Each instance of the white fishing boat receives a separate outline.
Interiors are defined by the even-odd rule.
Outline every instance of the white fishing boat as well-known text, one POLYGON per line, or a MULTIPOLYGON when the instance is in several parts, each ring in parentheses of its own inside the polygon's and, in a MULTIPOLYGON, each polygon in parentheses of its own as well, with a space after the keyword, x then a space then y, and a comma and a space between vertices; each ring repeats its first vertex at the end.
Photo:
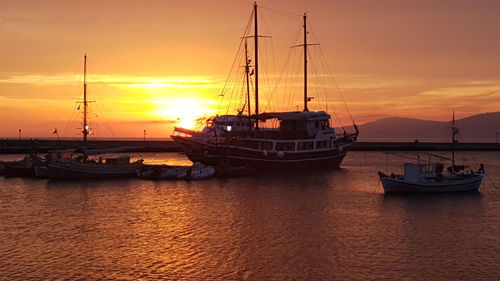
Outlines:
POLYGON ((331 116, 326 110, 310 111, 308 104, 313 98, 308 93, 308 47, 315 44, 308 43, 307 17, 304 13, 302 18, 303 30, 303 42, 298 42, 303 51, 303 110, 271 112, 259 112, 259 67, 258 40, 260 36, 258 32, 257 7, 255 3, 252 16, 254 28, 253 35, 248 33, 251 29, 249 24, 242 39, 244 44, 244 53, 240 57, 244 58, 244 74, 246 83, 240 85, 246 93, 244 105, 237 110, 238 114, 230 114, 215 116, 208 119, 205 128, 199 131, 176 127, 171 138, 182 147, 190 160, 216 166, 249 167, 253 169, 284 169, 297 168, 301 169, 314 168, 338 168, 352 145, 356 142, 359 133, 354 123, 355 133, 345 132, 338 134, 332 125, 331 116), (246 41, 251 38, 254 42, 254 52, 252 70, 246 41), (251 110, 251 94, 256 98, 251 110), (254 86, 252 93, 250 85, 254 86))
POLYGON ((449 169, 452 171, 443 171, 443 164, 438 162, 425 162, 423 163, 404 163, 404 175, 389 175, 379 172, 380 179, 383 186, 384 192, 443 192, 466 191, 477 191, 481 185, 484 175, 483 167, 476 171, 461 169, 449 169))
POLYGON ((482 163, 477 171, 471 170, 468 166, 462 165, 456 165, 455 160, 454 144, 456 143, 455 135, 458 133, 458 129, 455 125, 455 118, 453 113, 452 134, 452 159, 428 153, 426 155, 437 157, 446 160, 451 160, 451 166, 445 170, 442 162, 433 161, 412 163, 404 163, 404 175, 396 175, 391 172, 391 176, 379 171, 378 174, 385 193, 394 192, 446 192, 469 191, 477 191, 480 187, 485 173, 483 164, 482 163))

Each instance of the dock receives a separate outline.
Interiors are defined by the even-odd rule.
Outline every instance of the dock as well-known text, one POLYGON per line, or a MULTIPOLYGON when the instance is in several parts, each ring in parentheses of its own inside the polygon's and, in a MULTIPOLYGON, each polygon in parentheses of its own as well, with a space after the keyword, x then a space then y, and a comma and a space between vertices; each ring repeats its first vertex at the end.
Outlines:
MULTIPOLYGON (((353 151, 449 151, 453 149, 456 151, 500 151, 500 144, 494 143, 458 142, 454 144, 443 142, 358 142, 350 149, 353 151)), ((169 140, 88 140, 87 149, 96 151, 127 152, 182 152, 181 148, 174 142, 169 140)), ((61 149, 70 149, 83 150, 82 141, 74 139, 62 139, 58 140, 50 139, 28 139, 14 140, 2 139, 0 142, 0 154, 33 153, 45 153, 50 150, 61 149)))

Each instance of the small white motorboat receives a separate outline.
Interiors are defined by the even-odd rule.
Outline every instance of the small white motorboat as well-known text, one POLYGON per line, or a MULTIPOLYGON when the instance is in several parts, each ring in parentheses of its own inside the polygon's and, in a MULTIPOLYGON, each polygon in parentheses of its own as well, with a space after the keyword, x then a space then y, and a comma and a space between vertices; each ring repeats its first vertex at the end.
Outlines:
POLYGON ((443 163, 427 162, 425 163, 404 163, 404 175, 387 175, 381 172, 378 173, 385 193, 392 192, 444 192, 467 191, 477 191, 481 185, 484 175, 484 168, 482 164, 478 171, 465 170, 466 166, 452 166, 443 173, 443 163))
POLYGON ((452 126, 451 129, 452 136, 451 149, 452 155, 451 159, 437 155, 426 153, 427 155, 440 158, 444 160, 451 160, 451 166, 444 171, 444 166, 442 163, 429 161, 428 162, 408 163, 404 163, 404 175, 387 175, 379 171, 378 174, 385 193, 392 192, 445 192, 468 191, 477 191, 480 187, 485 174, 484 165, 480 164, 479 170, 474 171, 463 165, 455 165, 455 159, 454 144, 457 142, 455 136, 459 131, 455 124, 455 113, 453 112, 452 126))

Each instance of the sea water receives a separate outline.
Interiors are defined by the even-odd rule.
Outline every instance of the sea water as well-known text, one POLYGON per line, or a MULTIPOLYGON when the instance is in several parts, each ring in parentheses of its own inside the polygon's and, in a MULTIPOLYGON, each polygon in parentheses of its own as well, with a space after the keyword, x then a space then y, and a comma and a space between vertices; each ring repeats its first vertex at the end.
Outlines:
MULTIPOLYGON (((350 152, 338 171, 298 171, 276 174, 270 173, 245 177, 196 181, 153 181, 134 179, 71 181, 55 181, 19 178, 0 178, 0 280, 43 280, 66 279, 101 280, 369 280, 465 280, 498 279, 500 272, 500 152, 457 152, 457 159, 468 161, 475 170, 483 162, 488 174, 479 192, 438 194, 384 195, 377 176, 378 171, 400 173, 404 157, 390 155, 380 152, 350 152)), ((157 164, 190 164, 188 160, 180 153, 141 153, 132 156, 157 164)), ((2 159, 15 159, 23 156, 3 155, 2 159)))

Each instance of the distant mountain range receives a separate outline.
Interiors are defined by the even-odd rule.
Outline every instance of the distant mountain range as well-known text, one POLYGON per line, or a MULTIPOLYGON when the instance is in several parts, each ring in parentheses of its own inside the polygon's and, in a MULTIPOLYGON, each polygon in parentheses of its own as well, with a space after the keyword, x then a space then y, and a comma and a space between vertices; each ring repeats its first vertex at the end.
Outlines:
MULTIPOLYGON (((359 139, 362 141, 412 141, 417 140, 421 141, 451 141, 451 120, 446 122, 397 117, 390 117, 367 123, 358 126, 360 133, 359 139)), ((456 120, 456 125, 460 130, 457 136, 459 141, 497 142, 497 133, 500 133, 500 111, 493 113, 486 113, 472 116, 456 120)), ((353 130, 350 126, 349 130, 353 130)))

